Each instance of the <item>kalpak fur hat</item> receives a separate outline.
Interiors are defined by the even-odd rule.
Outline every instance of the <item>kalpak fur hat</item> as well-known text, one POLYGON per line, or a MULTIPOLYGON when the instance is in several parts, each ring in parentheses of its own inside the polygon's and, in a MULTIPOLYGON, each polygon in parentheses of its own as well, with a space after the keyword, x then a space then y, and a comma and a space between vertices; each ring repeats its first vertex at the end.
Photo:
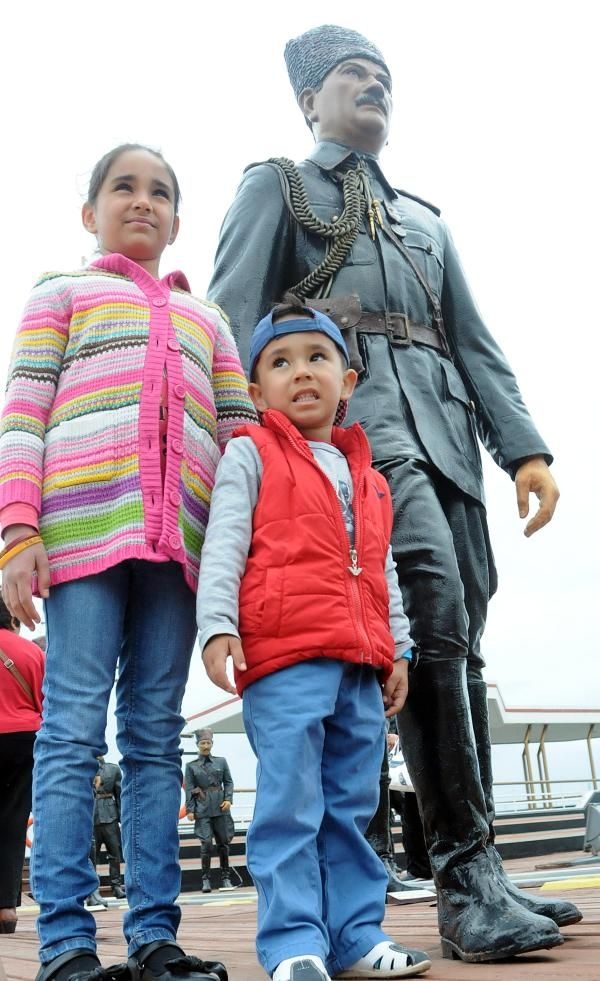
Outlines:
POLYGON ((353 30, 335 25, 322 25, 311 29, 297 37, 289 40, 285 47, 284 56, 290 80, 297 100, 302 91, 307 88, 318 88, 324 79, 335 66, 351 58, 363 58, 376 63, 390 73, 382 54, 376 46, 361 34, 353 30))

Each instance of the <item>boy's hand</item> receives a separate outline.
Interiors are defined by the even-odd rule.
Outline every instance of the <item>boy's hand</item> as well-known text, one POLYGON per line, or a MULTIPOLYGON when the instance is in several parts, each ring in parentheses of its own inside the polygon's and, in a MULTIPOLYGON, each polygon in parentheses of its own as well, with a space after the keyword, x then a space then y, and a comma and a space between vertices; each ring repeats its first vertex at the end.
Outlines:
POLYGON ((405 657, 395 661, 392 673, 383 686, 383 699, 386 717, 392 716, 401 710, 405 702, 408 692, 408 668, 409 662, 405 657))
POLYGON ((246 671, 246 666, 241 641, 235 635, 221 634, 211 638, 204 648, 202 657, 208 676, 213 683, 227 692, 233 694, 237 694, 237 690, 231 683, 226 672, 226 664, 228 655, 232 657, 235 668, 240 671, 246 671))

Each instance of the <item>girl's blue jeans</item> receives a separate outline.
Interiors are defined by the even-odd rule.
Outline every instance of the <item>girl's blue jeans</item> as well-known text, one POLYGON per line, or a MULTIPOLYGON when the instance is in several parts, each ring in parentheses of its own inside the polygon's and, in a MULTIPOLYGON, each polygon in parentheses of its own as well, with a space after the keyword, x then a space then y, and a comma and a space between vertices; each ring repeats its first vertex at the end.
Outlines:
POLYGON ((181 567, 173 562, 157 563, 129 560, 98 574, 52 587, 45 604, 47 651, 42 728, 36 738, 33 794, 34 840, 31 864, 33 893, 40 906, 38 929, 42 964, 76 947, 95 950, 96 920, 83 904, 99 883, 89 859, 92 830, 93 801, 92 784, 97 768, 97 756, 106 754, 105 732, 109 700, 116 674, 117 742, 122 770, 121 821, 128 909, 123 920, 129 955, 150 941, 175 939, 181 915, 176 902, 180 887, 178 820, 182 785, 180 735, 183 725, 181 705, 196 635, 195 596, 185 583, 181 567))
POLYGON ((254 816, 247 835, 247 862, 258 892, 257 956, 269 975, 284 958, 310 954, 321 956, 332 976, 350 966, 387 936, 382 929, 388 873, 363 835, 377 807, 385 728, 382 694, 378 677, 372 668, 329 659, 311 659, 272 673, 248 686, 243 692, 243 714, 246 732, 257 757, 257 789, 254 816))

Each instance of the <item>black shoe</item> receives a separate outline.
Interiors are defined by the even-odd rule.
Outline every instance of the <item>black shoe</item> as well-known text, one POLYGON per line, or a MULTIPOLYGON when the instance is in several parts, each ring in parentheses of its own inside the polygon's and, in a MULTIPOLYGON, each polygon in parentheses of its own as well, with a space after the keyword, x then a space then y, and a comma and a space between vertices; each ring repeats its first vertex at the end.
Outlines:
POLYGON ((96 955, 88 949, 76 949, 65 952, 41 967, 36 977, 36 981, 131 981, 131 976, 128 966, 124 963, 103 969, 96 955))
POLYGON ((386 887, 386 892, 402 891, 404 886, 400 878, 400 874, 394 862, 390 858, 380 856, 382 862, 388 874, 388 883, 386 887))
POLYGON ((212 889, 210 878, 204 875, 202 882, 202 893, 211 893, 212 889))
POLYGON ((108 903, 103 899, 98 890, 95 890, 85 901, 85 907, 89 910, 99 910, 108 908, 108 903))
POLYGON ((114 897, 118 899, 122 899, 126 898, 126 893, 124 888, 119 884, 112 887, 112 893, 114 897))
POLYGON ((221 962, 202 960, 194 956, 186 956, 183 951, 177 944, 167 941, 157 941, 143 947, 128 960, 131 981, 228 981, 227 970, 221 962))

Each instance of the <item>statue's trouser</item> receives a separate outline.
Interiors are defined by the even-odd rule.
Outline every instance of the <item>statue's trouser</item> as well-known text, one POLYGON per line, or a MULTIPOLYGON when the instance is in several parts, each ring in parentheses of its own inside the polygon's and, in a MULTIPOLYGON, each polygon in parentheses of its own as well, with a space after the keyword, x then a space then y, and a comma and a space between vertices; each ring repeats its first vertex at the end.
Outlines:
POLYGON ((122 885, 122 880, 120 867, 121 845, 121 840, 120 829, 118 821, 115 821, 104 824, 94 824, 94 839, 96 847, 96 853, 98 853, 102 844, 104 844, 108 857, 109 867, 109 881, 113 889, 122 885))
POLYGON ((207 825, 210 820, 211 837, 207 838, 205 837, 201 838, 201 857, 203 874, 207 875, 210 869, 211 861, 213 834, 216 842, 219 863, 221 870, 229 870, 229 847, 226 827, 223 814, 216 817, 208 819, 204 819, 207 825))
POLYGON ((488 816, 481 780, 467 684, 467 659, 470 672, 480 672, 483 663, 478 650, 489 599, 495 588, 495 573, 483 507, 418 461, 408 461, 383 469, 391 488, 395 514, 392 545, 406 610, 421 659, 410 675, 408 700, 398 718, 401 745, 416 792, 438 896, 438 918, 444 954, 474 961, 493 960, 562 943, 554 921, 528 911, 508 893, 498 875, 487 844, 489 835, 488 816))

